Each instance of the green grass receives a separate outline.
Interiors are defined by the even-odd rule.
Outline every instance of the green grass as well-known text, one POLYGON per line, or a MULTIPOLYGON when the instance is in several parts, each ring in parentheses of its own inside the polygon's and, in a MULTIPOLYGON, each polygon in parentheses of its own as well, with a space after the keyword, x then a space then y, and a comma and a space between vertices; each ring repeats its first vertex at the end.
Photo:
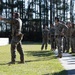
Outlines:
POLYGON ((1 46, 0 49, 0 75, 67 75, 67 73, 62 66, 58 60, 54 55, 52 51, 50 51, 50 46, 48 46, 48 50, 41 51, 41 49, 40 51, 41 46, 42 45, 33 43, 31 44, 23 44, 23 48, 25 57, 25 63, 23 64, 19 64, 17 63, 20 59, 19 60, 19 55, 17 51, 16 55, 17 55, 16 59, 16 64, 12 64, 12 65, 7 64, 9 61, 10 63, 10 57, 11 59, 10 55, 11 57, 10 52, 10 45, 5 46, 1 46))

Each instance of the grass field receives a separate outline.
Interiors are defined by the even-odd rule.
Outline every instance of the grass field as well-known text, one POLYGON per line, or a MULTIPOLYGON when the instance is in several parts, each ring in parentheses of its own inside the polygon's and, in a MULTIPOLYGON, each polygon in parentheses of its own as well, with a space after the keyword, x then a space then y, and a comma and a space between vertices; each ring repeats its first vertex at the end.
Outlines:
POLYGON ((41 46, 40 44, 36 43, 37 44, 33 43, 29 43, 31 44, 23 44, 23 48, 25 57, 25 63, 23 64, 18 64, 19 59, 19 55, 16 51, 17 58, 16 56, 16 64, 13 64, 9 65, 8 62, 10 62, 10 55, 11 57, 10 52, 10 45, 2 46, 0 48, 0 75, 67 75, 67 73, 62 66, 58 60, 54 55, 52 51, 50 51, 50 46, 48 46, 48 50, 44 50, 42 51, 40 50, 41 46))

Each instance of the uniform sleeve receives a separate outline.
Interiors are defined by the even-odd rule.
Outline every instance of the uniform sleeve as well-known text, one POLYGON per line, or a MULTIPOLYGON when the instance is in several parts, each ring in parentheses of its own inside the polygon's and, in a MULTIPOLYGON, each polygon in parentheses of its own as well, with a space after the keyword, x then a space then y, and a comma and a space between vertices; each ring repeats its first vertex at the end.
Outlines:
POLYGON ((3 18, 3 22, 4 21, 7 23, 11 24, 15 21, 13 19, 9 19, 3 18))
POLYGON ((63 36, 65 36, 67 31, 67 27, 64 25, 62 25, 62 32, 61 32, 63 36))
POLYGON ((64 25, 63 24, 63 28, 67 29, 68 28, 64 25))

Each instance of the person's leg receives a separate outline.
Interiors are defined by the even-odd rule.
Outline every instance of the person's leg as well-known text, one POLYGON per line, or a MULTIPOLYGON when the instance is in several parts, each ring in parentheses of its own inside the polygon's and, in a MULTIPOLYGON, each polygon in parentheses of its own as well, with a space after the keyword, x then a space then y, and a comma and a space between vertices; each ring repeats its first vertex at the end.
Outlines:
POLYGON ((52 37, 52 49, 55 50, 56 49, 55 46, 55 39, 56 38, 52 37))
POLYGON ((51 50, 53 50, 53 38, 51 36, 50 38, 51 50))
POLYGON ((74 36, 74 40, 73 49, 73 53, 75 53, 75 38, 74 36))
POLYGON ((66 52, 68 53, 70 48, 70 38, 68 36, 67 41, 67 48, 66 52))
POLYGON ((64 37, 63 40, 63 54, 66 50, 66 37, 64 37))
POLYGON ((48 44, 46 40, 45 45, 45 50, 47 50, 47 49, 48 44))
POLYGON ((56 42, 56 38, 54 38, 54 48, 55 50, 57 46, 56 42))
POLYGON ((14 63, 15 62, 16 54, 16 48, 17 44, 14 42, 15 38, 12 38, 11 43, 11 63, 14 63))
POLYGON ((58 40, 58 55, 61 59, 62 55, 62 37, 59 37, 58 40))
POLYGON ((47 50, 48 44, 48 38, 46 38, 44 44, 45 42, 45 50, 47 50))
POLYGON ((44 38, 42 42, 41 50, 43 50, 45 42, 44 38))
POLYGON ((75 37, 73 38, 71 38, 71 53, 75 53, 75 37))
POLYGON ((20 56, 20 60, 23 64, 24 62, 24 52, 23 51, 21 42, 20 41, 17 45, 17 51, 19 52, 20 56))
POLYGON ((15 55, 16 49, 15 51, 16 45, 15 44, 11 44, 11 62, 15 62, 16 54, 15 55))

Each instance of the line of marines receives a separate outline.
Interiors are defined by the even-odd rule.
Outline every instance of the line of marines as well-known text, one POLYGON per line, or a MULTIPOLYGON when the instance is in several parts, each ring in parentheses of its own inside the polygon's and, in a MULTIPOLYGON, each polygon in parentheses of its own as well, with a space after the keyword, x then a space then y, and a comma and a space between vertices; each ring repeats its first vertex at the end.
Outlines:
POLYGON ((62 58, 62 53, 75 53, 75 24, 73 24, 69 21, 65 23, 62 21, 60 21, 58 17, 55 17, 55 24, 54 26, 51 22, 50 25, 50 30, 46 24, 42 30, 42 43, 41 50, 43 50, 45 45, 45 51, 46 50, 50 39, 51 49, 52 50, 53 50, 57 49, 58 51, 58 56, 56 57, 62 58))

